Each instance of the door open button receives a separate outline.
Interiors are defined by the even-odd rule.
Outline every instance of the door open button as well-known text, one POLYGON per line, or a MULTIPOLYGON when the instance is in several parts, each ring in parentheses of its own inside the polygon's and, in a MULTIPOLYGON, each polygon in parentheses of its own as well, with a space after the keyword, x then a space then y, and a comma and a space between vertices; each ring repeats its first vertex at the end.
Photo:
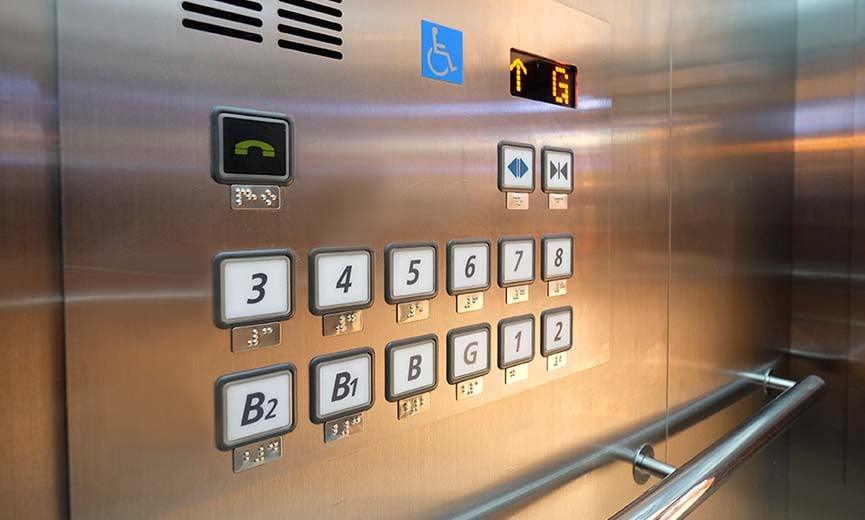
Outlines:
POLYGON ((232 109, 218 109, 214 114, 215 145, 214 156, 214 176, 217 181, 224 183, 251 183, 286 184, 292 179, 291 162, 291 122, 287 117, 279 114, 239 111, 232 109))

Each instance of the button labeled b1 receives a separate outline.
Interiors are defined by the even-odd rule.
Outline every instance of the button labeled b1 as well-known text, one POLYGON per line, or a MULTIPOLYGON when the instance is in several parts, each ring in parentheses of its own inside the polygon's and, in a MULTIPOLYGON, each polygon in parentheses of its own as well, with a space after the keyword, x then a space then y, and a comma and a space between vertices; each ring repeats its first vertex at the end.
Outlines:
POLYGON ((291 152, 292 132, 291 122, 286 115, 226 108, 217 108, 213 114, 213 176, 220 183, 245 183, 286 184, 292 180, 292 156, 291 152))
POLYGON ((311 398, 310 417, 315 424, 320 424, 332 419, 342 417, 367 410, 373 406, 373 351, 367 347, 346 352, 316 357, 310 363, 311 398))

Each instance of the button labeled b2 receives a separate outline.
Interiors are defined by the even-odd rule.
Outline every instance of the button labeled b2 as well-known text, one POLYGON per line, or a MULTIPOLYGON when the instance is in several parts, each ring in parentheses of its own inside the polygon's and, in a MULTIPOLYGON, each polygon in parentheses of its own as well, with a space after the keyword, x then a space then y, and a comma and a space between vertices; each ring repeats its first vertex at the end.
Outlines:
POLYGON ((294 429, 295 423, 294 403, 295 387, 295 367, 289 363, 270 367, 227 375, 218 379, 216 383, 217 415, 217 446, 222 450, 227 450, 259 440, 289 432, 294 429))

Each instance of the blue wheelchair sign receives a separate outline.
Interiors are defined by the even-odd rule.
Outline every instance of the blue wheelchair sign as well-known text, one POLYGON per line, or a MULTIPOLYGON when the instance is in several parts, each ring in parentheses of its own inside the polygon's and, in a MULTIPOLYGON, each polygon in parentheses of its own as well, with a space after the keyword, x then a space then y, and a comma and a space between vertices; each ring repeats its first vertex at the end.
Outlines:
POLYGON ((421 41, 422 53, 421 57, 422 77, 463 85, 463 61, 462 32, 458 30, 421 19, 421 41))

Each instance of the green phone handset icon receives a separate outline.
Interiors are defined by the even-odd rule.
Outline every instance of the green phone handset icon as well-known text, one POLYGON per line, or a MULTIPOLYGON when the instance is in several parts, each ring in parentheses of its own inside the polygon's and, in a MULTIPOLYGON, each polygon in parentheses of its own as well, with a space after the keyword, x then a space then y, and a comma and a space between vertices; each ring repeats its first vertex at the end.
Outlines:
POLYGON ((275 156, 275 150, 273 146, 261 140, 244 140, 236 144, 234 148, 234 154, 240 156, 248 156, 250 148, 259 148, 263 157, 274 158, 275 156))

